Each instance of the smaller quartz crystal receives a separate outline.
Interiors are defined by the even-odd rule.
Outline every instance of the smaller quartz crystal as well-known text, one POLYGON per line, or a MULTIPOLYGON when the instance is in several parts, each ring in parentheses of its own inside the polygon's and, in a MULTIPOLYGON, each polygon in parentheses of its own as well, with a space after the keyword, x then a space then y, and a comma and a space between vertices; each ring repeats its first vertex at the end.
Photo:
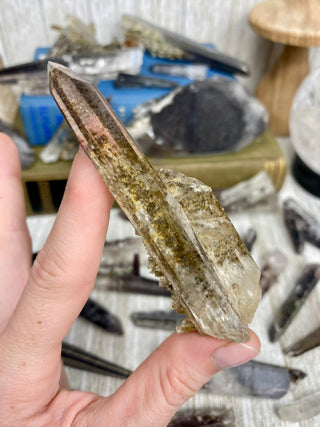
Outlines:
POLYGON ((289 295, 280 308, 269 331, 271 341, 277 341, 289 326, 312 291, 320 278, 320 264, 309 264, 304 267, 302 272, 289 295))
POLYGON ((240 211, 257 205, 266 203, 272 199, 274 199, 276 194, 275 188, 269 176, 265 171, 261 171, 248 180, 239 183, 227 189, 221 191, 219 198, 221 205, 228 211, 240 211))
POLYGON ((288 421, 296 423, 304 420, 312 418, 319 414, 320 414, 320 404, 319 406, 320 398, 320 391, 315 392, 315 393, 293 402, 289 404, 285 405, 279 407, 277 412, 280 419, 284 421, 288 421))
POLYGON ((285 255, 279 250, 273 250, 264 255, 265 260, 261 272, 260 285, 262 289, 262 296, 277 282, 279 276, 284 270, 287 264, 287 259, 285 255))

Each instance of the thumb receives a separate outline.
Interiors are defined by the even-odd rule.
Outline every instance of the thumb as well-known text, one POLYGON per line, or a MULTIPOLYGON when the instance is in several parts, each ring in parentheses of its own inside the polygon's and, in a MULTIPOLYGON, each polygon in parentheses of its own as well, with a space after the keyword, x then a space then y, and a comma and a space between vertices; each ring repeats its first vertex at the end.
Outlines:
POLYGON ((208 336, 201 336, 197 333, 180 334, 174 333, 159 346, 108 400, 106 406, 100 401, 101 407, 93 409, 99 413, 104 412, 108 415, 109 425, 126 425, 143 427, 152 425, 154 427, 167 425, 177 410, 190 398, 216 373, 224 368, 238 365, 248 361, 259 353, 260 343, 257 336, 251 331, 250 341, 246 343, 237 343, 219 340, 208 336), (117 414, 115 419, 112 419, 112 414, 117 414))

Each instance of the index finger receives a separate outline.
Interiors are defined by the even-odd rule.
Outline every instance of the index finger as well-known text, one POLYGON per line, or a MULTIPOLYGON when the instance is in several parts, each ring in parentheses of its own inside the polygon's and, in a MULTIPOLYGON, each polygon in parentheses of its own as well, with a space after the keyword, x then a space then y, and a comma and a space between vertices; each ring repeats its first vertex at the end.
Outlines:
POLYGON ((14 314, 8 326, 9 332, 8 336, 15 337, 15 331, 19 331, 19 340, 22 344, 25 355, 33 355, 36 350, 35 361, 41 357, 43 362, 53 348, 60 351, 61 342, 74 322, 86 301, 94 285, 107 230, 109 215, 113 200, 105 185, 94 168, 81 149, 74 160, 64 196, 52 230, 43 248, 39 253, 33 265, 30 279, 14 314))

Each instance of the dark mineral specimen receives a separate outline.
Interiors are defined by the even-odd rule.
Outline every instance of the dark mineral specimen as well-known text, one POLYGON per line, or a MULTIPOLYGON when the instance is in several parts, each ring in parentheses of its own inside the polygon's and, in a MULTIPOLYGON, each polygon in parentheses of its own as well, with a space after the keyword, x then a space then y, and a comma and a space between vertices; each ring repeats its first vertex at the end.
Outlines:
POLYGON ((199 427, 203 426, 222 427, 235 427, 235 417, 232 409, 222 408, 215 408, 211 409, 207 409, 189 410, 179 411, 174 417, 168 425, 168 427, 199 427))
POLYGON ((185 314, 178 313, 172 310, 171 311, 155 310, 157 311, 142 312, 140 311, 131 313, 130 317, 133 323, 138 326, 156 329, 161 329, 174 331, 181 323, 185 318, 185 314))
POLYGON ((316 328, 316 329, 306 336, 292 345, 284 349, 284 353, 290 356, 298 356, 319 346, 320 346, 320 327, 316 328))
POLYGON ((280 274, 284 271, 287 264, 287 258, 280 250, 276 249, 269 252, 265 255, 265 260, 263 265, 261 271, 260 285, 262 290, 262 295, 264 295, 277 281, 280 274))
POLYGON ((194 60, 205 62, 218 69, 228 72, 244 74, 249 74, 248 66, 240 60, 226 55, 210 47, 205 46, 180 34, 176 33, 155 25, 150 22, 146 21, 139 17, 126 14, 122 16, 122 25, 127 34, 127 43, 133 38, 136 43, 141 43, 155 56, 174 58, 181 58, 185 56, 194 60))
POLYGON ((123 330, 122 325, 120 319, 104 307, 99 304, 95 301, 89 298, 85 305, 81 311, 80 316, 84 318, 107 331, 119 335, 123 335, 123 330))
POLYGON ((292 241, 294 247, 297 253, 301 253, 303 250, 305 242, 308 242, 319 248, 320 248, 320 224, 293 199, 289 198, 290 199, 285 200, 283 205, 284 219, 286 225, 292 241))
POLYGON ((115 87, 122 88, 137 88, 141 87, 158 88, 165 88, 172 89, 177 87, 178 85, 177 83, 169 80, 157 78, 141 75, 135 75, 120 73, 114 83, 115 87))
POLYGON ((319 280, 320 278, 320 264, 310 264, 305 267, 301 275, 298 279, 291 293, 280 308, 272 325, 269 331, 271 341, 277 341, 289 326, 296 315, 319 280))
MULTIPOLYGON (((173 92, 166 97, 154 102, 150 110, 146 109, 141 117, 133 120, 128 126, 129 131, 143 150, 144 154, 156 156, 196 154, 225 152, 238 150, 251 143, 254 139, 265 131, 267 124, 267 114, 265 109, 256 99, 249 96, 240 84, 231 79, 219 76, 215 76, 209 79, 194 82, 173 92)), ((137 118, 144 107, 142 106, 138 109, 137 118)))
POLYGON ((125 379, 133 372, 118 365, 103 359, 78 347, 68 343, 63 342, 61 355, 64 363, 67 366, 87 371, 104 375, 116 377, 120 378, 125 379))

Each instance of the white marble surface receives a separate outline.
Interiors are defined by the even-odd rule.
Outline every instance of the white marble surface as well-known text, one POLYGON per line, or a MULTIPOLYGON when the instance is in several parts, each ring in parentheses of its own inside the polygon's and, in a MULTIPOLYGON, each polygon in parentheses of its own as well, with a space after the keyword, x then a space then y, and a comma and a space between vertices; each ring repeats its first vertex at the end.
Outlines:
MULTIPOLYGON (((320 250, 307 244, 301 255, 295 254, 283 222, 281 210, 282 201, 289 196, 295 198, 314 216, 320 220, 320 200, 303 190, 288 173, 284 184, 279 194, 278 208, 272 210, 256 209, 232 215, 232 219, 240 234, 250 226, 257 230, 258 236, 252 254, 259 266, 265 252, 273 248, 277 248, 284 252, 290 262, 278 282, 262 300, 252 324, 252 329, 259 335, 262 345, 258 360, 300 369, 307 373, 307 377, 283 398, 277 401, 269 399, 215 396, 200 391, 185 407, 214 406, 218 405, 231 406, 234 410, 238 426, 314 427, 320 425, 320 416, 298 423, 287 423, 280 420, 275 413, 276 407, 320 390, 320 347, 296 358, 285 357, 280 349, 294 342, 320 325, 320 282, 316 287, 279 343, 269 343, 267 331, 275 312, 292 288, 296 278, 305 263, 320 262, 320 250)), ((126 334, 121 338, 101 331, 84 320, 78 318, 65 340, 130 369, 135 369, 167 336, 168 332, 151 330, 135 327, 129 319, 130 312, 140 310, 169 309, 170 303, 169 298, 146 296, 139 296, 94 290, 92 296, 121 318, 126 334)), ((120 380, 67 368, 72 388, 97 392, 106 395, 115 391, 122 384, 120 380)), ((54 216, 28 217, 28 223, 35 251, 41 248, 48 234, 54 220, 54 216)), ((115 209, 111 216, 108 238, 111 240, 133 235, 133 230, 128 222, 120 219, 115 209)), ((289 141, 282 139, 281 144, 289 159, 291 155, 289 141)))

